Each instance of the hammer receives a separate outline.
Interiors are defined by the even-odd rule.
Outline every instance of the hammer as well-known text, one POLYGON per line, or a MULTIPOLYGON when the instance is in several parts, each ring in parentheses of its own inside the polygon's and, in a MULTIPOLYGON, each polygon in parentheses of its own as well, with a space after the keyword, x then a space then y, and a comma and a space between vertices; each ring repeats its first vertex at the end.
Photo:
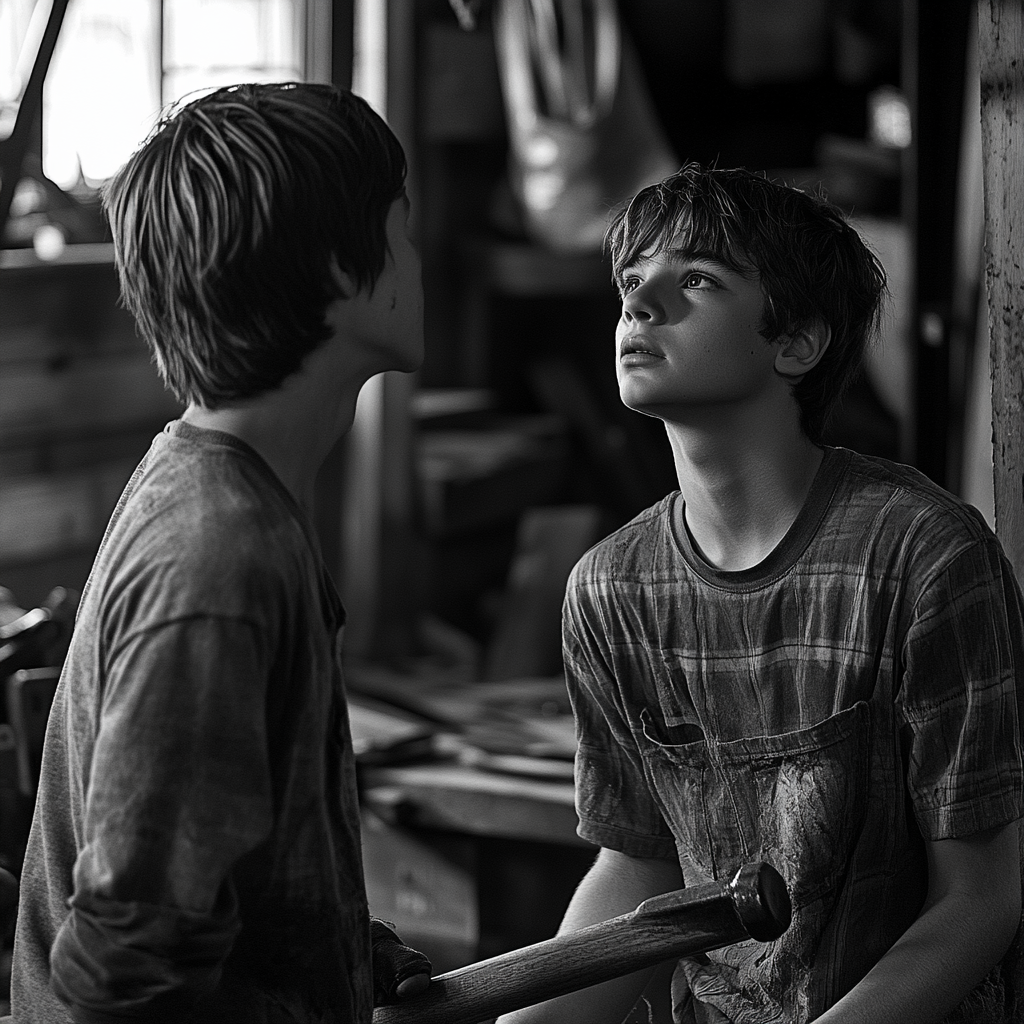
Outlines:
POLYGON ((716 949, 749 938, 764 942, 778 938, 790 924, 791 905, 782 875, 765 862, 743 865, 730 881, 712 881, 650 898, 626 914, 437 976, 420 996, 374 1010, 373 1024, 473 1024, 672 959, 716 949))

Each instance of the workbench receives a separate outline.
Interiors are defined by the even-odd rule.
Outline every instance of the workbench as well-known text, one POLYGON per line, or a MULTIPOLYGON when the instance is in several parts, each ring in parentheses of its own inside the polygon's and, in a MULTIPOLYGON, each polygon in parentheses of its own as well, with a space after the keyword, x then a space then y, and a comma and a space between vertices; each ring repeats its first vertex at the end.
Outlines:
POLYGON ((359 691, 350 697, 350 715, 360 771, 364 861, 371 912, 395 924, 401 937, 431 956, 436 971, 444 971, 552 936, 571 896, 596 854, 594 847, 577 836, 571 754, 572 735, 567 702, 560 696, 558 680, 533 680, 507 684, 438 685, 362 675, 359 691))

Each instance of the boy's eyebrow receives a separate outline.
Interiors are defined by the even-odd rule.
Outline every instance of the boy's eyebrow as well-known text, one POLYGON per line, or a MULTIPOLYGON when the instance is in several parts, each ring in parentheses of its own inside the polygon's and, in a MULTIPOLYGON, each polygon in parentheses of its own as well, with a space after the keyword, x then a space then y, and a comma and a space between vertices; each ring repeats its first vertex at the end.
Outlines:
POLYGON ((697 262, 710 264, 720 269, 745 276, 746 273, 719 253, 710 249, 685 247, 686 248, 669 248, 665 250, 666 256, 679 263, 692 262, 697 262))
MULTIPOLYGON (((717 270, 735 274, 745 279, 751 279, 757 276, 756 268, 743 268, 728 260, 719 253, 711 249, 696 247, 682 247, 676 248, 668 247, 661 251, 673 262, 681 264, 690 263, 706 264, 717 270)), ((650 261, 651 256, 638 254, 618 267, 615 276, 616 282, 621 282, 627 271, 650 261)))

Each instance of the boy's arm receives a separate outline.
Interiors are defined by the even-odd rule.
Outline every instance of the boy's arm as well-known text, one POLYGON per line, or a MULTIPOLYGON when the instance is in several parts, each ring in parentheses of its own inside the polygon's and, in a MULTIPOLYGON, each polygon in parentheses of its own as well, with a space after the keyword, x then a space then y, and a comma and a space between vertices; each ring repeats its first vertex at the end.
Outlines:
MULTIPOLYGON (((576 930, 629 912, 646 899, 683 887, 682 875, 677 863, 670 860, 637 858, 603 848, 571 900, 558 934, 576 930)), ((620 1024, 639 997, 653 972, 651 968, 500 1017, 497 1024, 564 1024, 568 1021, 585 1021, 589 1024, 620 1024)))
POLYGON ((85 811, 85 845, 76 862, 69 915, 59 931, 51 953, 51 985, 78 1022, 180 1019, 215 984, 240 926, 230 869, 270 833, 273 809, 266 729, 265 694, 268 658, 261 633, 247 622, 206 617, 176 621, 138 635, 124 644, 109 668, 89 775, 85 811))
POLYGON ((953 1010, 1000 960, 1012 940, 1021 921, 1020 821, 966 838, 938 840, 927 844, 929 881, 927 898, 920 915, 862 981, 817 1020, 822 1024, 915 1024, 940 1020, 953 1010))

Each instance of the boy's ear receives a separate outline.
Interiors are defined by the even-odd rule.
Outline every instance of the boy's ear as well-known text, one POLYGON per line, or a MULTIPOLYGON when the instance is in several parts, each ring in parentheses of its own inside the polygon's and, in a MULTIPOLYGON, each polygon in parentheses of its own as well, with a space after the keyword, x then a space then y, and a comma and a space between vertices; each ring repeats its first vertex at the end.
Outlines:
POLYGON ((336 260, 332 257, 330 265, 330 274, 333 281, 339 290, 342 297, 348 299, 354 297, 358 291, 356 284, 351 275, 339 268, 336 260))
POLYGON ((775 361, 775 369, 779 374, 796 381, 816 366, 826 351, 831 339, 831 328, 822 321, 813 321, 789 335, 779 338, 775 361))

